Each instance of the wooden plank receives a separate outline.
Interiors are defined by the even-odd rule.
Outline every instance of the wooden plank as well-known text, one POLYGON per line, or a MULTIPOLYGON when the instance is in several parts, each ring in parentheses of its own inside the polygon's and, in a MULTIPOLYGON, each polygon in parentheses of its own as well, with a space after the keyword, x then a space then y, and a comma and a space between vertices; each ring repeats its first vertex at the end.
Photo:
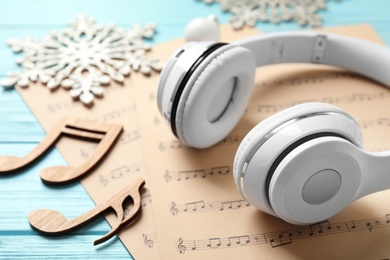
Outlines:
POLYGON ((92 245, 93 240, 102 235, 102 232, 96 232, 92 234, 82 235, 69 235, 61 237, 46 237, 37 235, 31 232, 13 232, 9 233, 0 233, 0 259, 4 260, 13 259, 27 259, 31 260, 52 259, 94 259, 98 260, 115 259, 129 259, 129 255, 127 251, 123 246, 119 239, 113 239, 100 246, 94 247, 92 245))

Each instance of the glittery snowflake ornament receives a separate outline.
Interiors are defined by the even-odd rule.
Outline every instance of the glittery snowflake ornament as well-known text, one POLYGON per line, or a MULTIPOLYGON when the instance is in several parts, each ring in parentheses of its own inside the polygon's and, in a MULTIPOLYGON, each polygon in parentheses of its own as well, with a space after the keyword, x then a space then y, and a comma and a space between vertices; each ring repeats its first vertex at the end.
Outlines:
POLYGON ((322 24, 322 20, 320 16, 317 12, 322 9, 326 9, 326 0, 197 0, 208 4, 219 3, 221 6, 222 11, 232 13, 232 16, 229 21, 232 25, 234 29, 239 29, 246 25, 254 27, 257 21, 270 22, 277 24, 283 21, 294 21, 303 26, 308 25, 314 27, 320 27, 322 24))
POLYGON ((74 99, 78 99, 86 105, 91 105, 95 97, 102 97, 104 92, 102 86, 107 85, 113 80, 117 82, 123 82, 125 78, 130 75, 131 71, 139 71, 145 75, 149 75, 154 71, 161 71, 162 65, 158 59, 147 57, 147 52, 151 49, 150 45, 145 43, 143 39, 151 39, 155 34, 155 24, 147 24, 143 26, 137 24, 128 29, 119 28, 112 24, 102 25, 95 22, 94 18, 80 14, 75 20, 70 21, 69 27, 59 31, 54 31, 39 41, 28 38, 21 40, 10 38, 7 42, 13 52, 25 54, 17 62, 21 67, 21 71, 9 73, 7 77, 0 81, 0 85, 7 88, 16 86, 27 87, 30 82, 40 82, 46 85, 50 90, 54 90, 61 86, 67 90, 74 99))

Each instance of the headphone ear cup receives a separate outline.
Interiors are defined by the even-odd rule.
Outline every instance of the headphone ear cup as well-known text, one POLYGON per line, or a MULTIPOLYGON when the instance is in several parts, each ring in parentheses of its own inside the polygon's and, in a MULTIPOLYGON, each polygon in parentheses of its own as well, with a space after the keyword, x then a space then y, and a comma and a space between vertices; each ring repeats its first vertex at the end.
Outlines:
POLYGON ((188 81, 183 91, 178 103, 175 121, 176 125, 176 131, 179 138, 185 145, 197 148, 204 148, 209 147, 217 143, 227 136, 235 126, 240 119, 246 108, 250 98, 253 86, 256 64, 252 53, 243 47, 228 45, 218 49, 208 56, 199 66, 188 81))
MULTIPOLYGON (((344 115, 343 119, 351 128, 339 130, 332 130, 332 126, 328 126, 328 130, 319 126, 312 126, 311 134, 327 131, 333 131, 338 134, 341 130, 344 136, 358 146, 361 147, 361 134, 358 126, 349 114, 330 104, 312 102, 314 103, 306 103, 291 107, 268 118, 256 125, 245 137, 238 148, 234 161, 233 171, 236 184, 242 195, 255 207, 263 211, 276 216, 276 214, 272 208, 268 199, 268 192, 266 183, 269 171, 274 161, 283 151, 275 145, 263 145, 271 142, 269 140, 279 129, 283 128, 283 124, 299 118, 304 118, 309 115, 313 115, 325 113, 344 115), (261 163, 256 156, 256 161, 254 154, 260 156, 261 152, 261 163), (248 165, 248 158, 254 157, 248 165), (271 150, 265 150, 265 147, 270 147, 271 150), (245 170, 245 175, 243 175, 243 170, 245 170), (244 181, 243 176, 246 176, 244 181), (246 170, 250 168, 250 171, 246 170)), ((281 145, 285 148, 297 140, 304 137, 305 131, 297 131, 296 135, 287 136, 285 141, 281 145)))
POLYGON ((241 142, 238 148, 235 156, 233 169, 235 178, 237 181, 239 169, 241 169, 247 156, 254 146, 269 133, 274 129, 286 122, 290 120, 304 115, 311 112, 334 111, 334 110, 341 111, 334 106, 324 103, 302 103, 304 104, 297 105, 281 111, 269 117, 262 121, 253 128, 248 133, 241 142))

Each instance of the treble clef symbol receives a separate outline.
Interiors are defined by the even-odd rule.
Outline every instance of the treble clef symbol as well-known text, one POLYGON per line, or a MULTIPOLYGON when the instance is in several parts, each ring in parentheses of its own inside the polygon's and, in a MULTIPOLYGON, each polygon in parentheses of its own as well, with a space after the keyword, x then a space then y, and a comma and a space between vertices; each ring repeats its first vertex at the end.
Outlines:
POLYGON ((173 177, 169 174, 169 170, 166 170, 165 173, 164 177, 166 181, 166 182, 170 182, 172 178, 173 177))
POLYGON ((176 206, 175 202, 172 202, 171 206, 172 204, 172 206, 170 210, 171 210, 172 214, 172 215, 176 216, 178 212, 178 209, 174 206, 176 206))
POLYGON ((155 245, 154 244, 153 240, 149 239, 148 238, 146 234, 143 234, 144 240, 145 245, 146 245, 150 248, 151 248, 155 245))
POLYGON ((179 242, 178 247, 180 253, 183 254, 184 254, 186 250, 186 246, 183 245, 183 239, 181 238, 179 238, 179 242))

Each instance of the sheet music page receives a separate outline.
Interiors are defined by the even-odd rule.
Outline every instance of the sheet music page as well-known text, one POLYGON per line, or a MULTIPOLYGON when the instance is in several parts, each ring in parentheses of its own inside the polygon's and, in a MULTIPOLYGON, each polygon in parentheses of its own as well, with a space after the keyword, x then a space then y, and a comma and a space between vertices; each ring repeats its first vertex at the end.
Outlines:
MULTIPOLYGON (((82 184, 96 204, 103 202, 139 177, 144 178, 148 183, 141 139, 143 138, 139 128, 136 115, 137 111, 133 90, 127 85, 133 80, 131 75, 123 86, 114 82, 105 89, 104 98, 95 100, 95 105, 91 108, 86 108, 79 102, 72 101, 66 90, 60 89, 51 93, 47 88, 37 84, 32 85, 26 89, 18 90, 47 133, 62 116, 70 116, 105 122, 122 124, 124 129, 117 141, 102 162, 89 174, 81 179, 82 184)), ((142 203, 142 214, 131 224, 118 233, 120 238, 135 259, 158 259, 158 243, 151 203, 150 186, 146 185, 141 191, 142 203)), ((77 166, 89 158, 97 144, 61 136, 56 146, 70 166, 77 166)), ((106 217, 111 225, 117 224, 117 220, 115 214, 111 214, 106 217)), ((61 205, 59 205, 55 210, 61 211, 61 205)), ((77 216, 66 216, 72 218, 77 216)), ((125 212, 130 210, 128 207, 125 212)), ((39 178, 39 172, 36 177, 39 178)), ((79 212, 80 215, 85 212, 79 212)))
MULTIPOLYGON (((294 226, 274 217, 261 212, 248 204, 239 194, 235 186, 232 174, 233 158, 240 142, 248 131, 265 118, 283 109, 299 103, 310 101, 318 101, 331 103, 351 113, 361 125, 367 150, 380 151, 390 149, 389 113, 390 109, 390 93, 388 89, 370 80, 340 69, 316 65, 289 64, 264 67, 257 70, 255 86, 251 101, 241 121, 226 139, 212 148, 200 150, 185 147, 179 143, 158 111, 155 98, 158 84, 158 76, 145 79, 137 75, 133 80, 141 132, 143 139, 148 180, 147 185, 152 191, 155 220, 159 241, 159 247, 162 259, 286 259, 385 258, 389 258, 388 241, 390 234, 390 204, 388 200, 390 191, 383 191, 359 200, 328 221, 308 226, 294 226)), ((379 38, 369 25, 358 25, 324 30, 380 42, 379 38)), ((166 60, 183 41, 178 40, 157 46, 154 51, 160 57, 166 60)), ((227 28, 223 28, 222 40, 228 42, 244 36, 227 28)), ((253 30, 247 34, 257 34, 253 30)))

